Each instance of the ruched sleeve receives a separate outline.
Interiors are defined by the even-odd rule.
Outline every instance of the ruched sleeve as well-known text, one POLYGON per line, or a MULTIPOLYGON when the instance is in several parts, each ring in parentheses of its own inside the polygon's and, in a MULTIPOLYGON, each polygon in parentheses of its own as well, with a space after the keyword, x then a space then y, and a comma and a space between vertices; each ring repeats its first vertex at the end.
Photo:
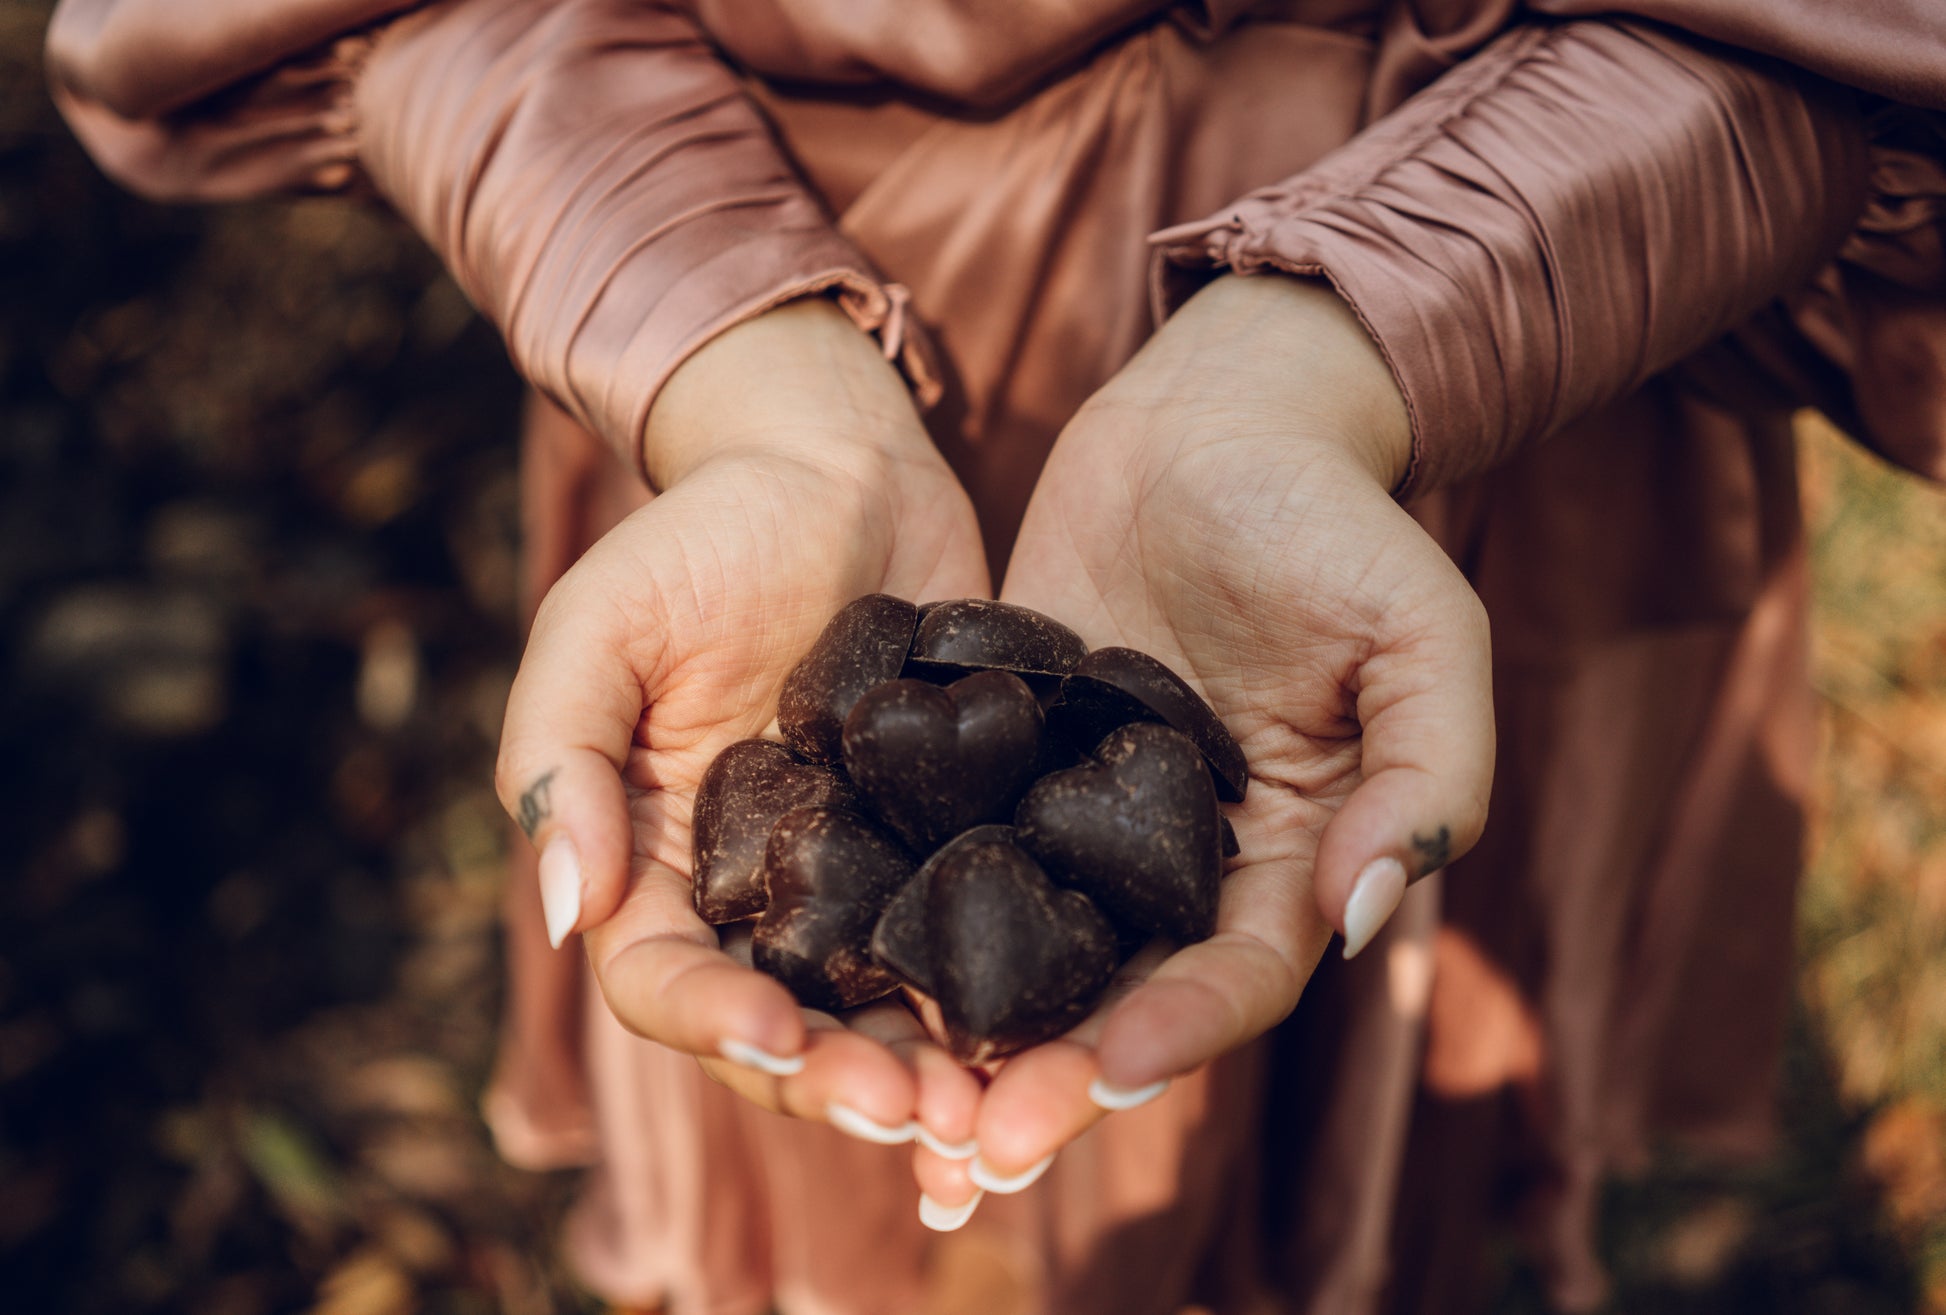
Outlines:
POLYGON ((1834 256, 1867 208, 1871 159, 1859 94, 1788 65, 1636 22, 1588 20, 1524 25, 1511 30, 1302 175, 1245 197, 1219 215, 1155 235, 1158 307, 1165 312, 1213 270, 1278 270, 1327 278, 1354 308, 1391 364, 1412 418, 1415 452, 1400 496, 1431 490, 1496 465, 1524 444, 1629 391, 1808 283, 1834 256))
POLYGON ((411 14, 385 30, 368 61, 356 95, 363 165, 376 185, 440 252, 471 299, 501 326, 512 354, 528 377, 579 421, 638 461, 640 436, 657 389, 690 352, 724 328, 793 297, 829 291, 927 393, 932 377, 905 326, 903 293, 882 283, 791 170, 762 118, 691 18, 635 0, 458 0, 411 14))
MULTIPOLYGON (((369 186, 387 198, 439 252, 472 302, 500 327, 517 367, 546 394, 639 467, 641 434, 659 387, 691 352, 723 329, 796 296, 831 294, 904 370, 924 403, 937 388, 922 342, 908 328, 904 290, 880 280, 797 177, 735 75, 688 16, 641 0, 450 0, 347 32, 308 52, 277 51, 295 32, 330 23, 309 11, 374 0, 280 0, 255 18, 239 9, 228 28, 197 41, 196 100, 181 105, 121 75, 114 0, 69 0, 74 17, 51 29, 50 68, 69 120, 111 174, 152 197, 222 199, 275 190, 369 186), (251 75, 211 93, 206 85, 222 71, 251 75)), ((122 0, 131 14, 155 8, 153 0, 122 0)))

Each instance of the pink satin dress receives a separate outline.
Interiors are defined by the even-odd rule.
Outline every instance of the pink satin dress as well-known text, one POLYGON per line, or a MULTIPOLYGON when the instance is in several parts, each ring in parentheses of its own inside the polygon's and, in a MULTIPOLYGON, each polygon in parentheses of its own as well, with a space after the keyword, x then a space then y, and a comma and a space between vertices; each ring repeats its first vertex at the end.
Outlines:
MULTIPOLYGON (((363 187, 396 205, 441 253, 539 391, 522 455, 532 596, 649 491, 635 478, 642 424, 661 381, 710 335, 793 296, 833 296, 906 373, 1002 561, 1044 456, 1063 422, 1197 283, 1224 271, 1327 278, 1355 308, 1391 364, 1414 420, 1414 464, 1400 495, 1463 567, 1493 617, 1501 748, 1488 835, 1474 853, 1413 891, 1372 951, 1323 967, 1291 1021, 1078 1140, 1034 1189, 984 1203, 970 1227, 1010 1273, 1016 1309, 1065 1315, 1473 1310, 1489 1230, 1515 1226, 1562 1309, 1592 1309, 1604 1292, 1590 1231, 1602 1177, 1669 1143, 1742 1155, 1765 1147, 1787 1000, 1811 713, 1805 669, 1805 570, 1789 418, 1809 404, 1908 468, 1946 476, 1946 46, 1915 6, 1888 0, 1277 0, 1168 5, 1149 0, 692 0, 199 0, 64 0, 49 38, 53 87, 76 130, 110 172, 151 195, 189 199, 363 187)), ((920 1226, 903 1155, 755 1111, 609 1018, 575 953, 547 950, 531 871, 509 884, 511 1006, 488 1121, 516 1163, 588 1169, 566 1242, 585 1281, 606 1298, 693 1315, 890 1315, 921 1310, 940 1243, 920 1226)))

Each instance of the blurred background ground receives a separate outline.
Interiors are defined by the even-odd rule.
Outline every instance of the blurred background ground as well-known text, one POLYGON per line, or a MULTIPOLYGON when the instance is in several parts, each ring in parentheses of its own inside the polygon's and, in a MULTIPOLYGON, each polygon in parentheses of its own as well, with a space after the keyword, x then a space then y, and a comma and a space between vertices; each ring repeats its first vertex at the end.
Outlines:
MULTIPOLYGON (((519 393, 497 345, 413 238, 373 209, 332 201, 174 212, 130 200, 98 177, 47 106, 38 61, 46 4, 0 0, 0 746, 7 856, 0 860, 0 1310, 384 1315, 584 1310, 550 1255, 567 1183, 501 1167, 473 1112, 490 1057, 499 986, 494 914, 507 830, 487 785, 494 736, 515 657, 513 436, 519 393)), ((1803 901, 1797 1023, 1783 1097, 1788 1139, 1774 1160, 1736 1173, 1674 1162, 1612 1192, 1605 1237, 1621 1312, 1946 1312, 1946 495, 1896 475, 1807 420, 1802 462, 1815 533, 1822 744, 1813 868, 1803 901)), ((1536 1309, 1527 1276, 1509 1273, 1504 1309, 1536 1309)))

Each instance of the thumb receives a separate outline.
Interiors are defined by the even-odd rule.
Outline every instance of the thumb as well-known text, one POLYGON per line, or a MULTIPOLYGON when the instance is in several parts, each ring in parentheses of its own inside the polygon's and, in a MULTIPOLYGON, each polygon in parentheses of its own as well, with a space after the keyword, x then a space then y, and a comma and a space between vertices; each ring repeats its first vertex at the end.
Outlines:
POLYGON ((1407 884, 1442 867, 1471 848, 1484 830, 1495 752, 1490 643, 1485 611, 1457 571, 1441 556, 1442 589, 1400 613, 1415 616, 1415 630, 1378 649, 1359 669, 1357 711, 1362 729, 1362 781, 1323 831, 1313 883, 1321 915, 1344 934, 1347 959, 1368 945, 1402 899, 1407 884))
POLYGON ((555 586, 539 610, 509 696, 495 776, 497 797, 540 852, 539 879, 548 939, 557 949, 571 932, 597 925, 615 911, 625 894, 633 846, 631 820, 622 774, 644 707, 643 685, 634 662, 641 654, 608 632, 614 614, 611 608, 576 608, 576 575, 572 572, 555 586))

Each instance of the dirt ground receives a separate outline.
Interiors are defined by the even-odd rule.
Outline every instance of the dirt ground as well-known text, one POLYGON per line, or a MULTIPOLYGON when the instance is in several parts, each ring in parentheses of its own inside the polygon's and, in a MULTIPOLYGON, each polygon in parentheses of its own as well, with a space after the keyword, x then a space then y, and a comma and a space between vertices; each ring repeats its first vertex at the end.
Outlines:
MULTIPOLYGON (((0 876, 0 1308, 6 1311, 530 1315, 591 1309, 560 1272, 549 1241, 571 1184, 512 1171, 495 1160, 473 1109, 490 1056, 499 985, 495 913, 507 828, 487 785, 494 737, 516 654, 513 431, 520 392, 497 344, 413 237, 377 210, 333 200, 172 211, 127 198, 97 175, 47 105, 38 61, 46 3, 0 0, 0 729, 9 845, 0 876)), ((1824 704, 1814 867, 1805 890, 1796 1036, 1781 1096, 1788 1137, 1771 1162, 1734 1172, 1672 1161, 1613 1191, 1604 1230, 1621 1312, 1946 1312, 1946 500, 1806 422, 1803 467, 1817 548, 1817 680, 1824 704)), ((1503 1310, 1539 1311, 1530 1277, 1508 1265, 1503 1310)))

